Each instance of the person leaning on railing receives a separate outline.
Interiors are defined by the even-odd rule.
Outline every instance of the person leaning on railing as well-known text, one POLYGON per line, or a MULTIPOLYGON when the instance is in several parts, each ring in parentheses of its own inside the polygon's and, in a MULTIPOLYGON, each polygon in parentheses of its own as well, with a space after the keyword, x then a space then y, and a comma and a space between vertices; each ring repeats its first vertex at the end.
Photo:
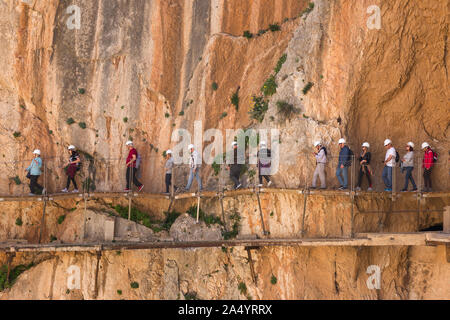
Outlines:
POLYGON ((38 179, 42 173, 41 171, 42 165, 42 160, 40 156, 41 154, 40 150, 36 149, 33 153, 34 157, 30 165, 25 171, 28 172, 27 176, 30 180, 30 195, 44 194, 45 192, 45 188, 44 188, 39 184, 37 183, 38 179))

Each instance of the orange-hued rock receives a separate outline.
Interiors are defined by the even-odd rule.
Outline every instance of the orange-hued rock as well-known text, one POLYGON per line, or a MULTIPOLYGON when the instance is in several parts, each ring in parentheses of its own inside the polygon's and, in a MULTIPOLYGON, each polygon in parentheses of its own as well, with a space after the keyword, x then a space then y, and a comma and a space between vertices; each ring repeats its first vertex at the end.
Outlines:
MULTIPOLYGON (((80 188, 92 181, 96 191, 117 192, 125 189, 126 140, 132 139, 143 159, 139 177, 148 193, 164 191, 164 150, 175 148, 176 129, 188 129, 194 139, 194 122, 201 121, 203 131, 214 128, 225 134, 228 129, 280 129, 280 149, 271 148, 280 158, 279 167, 272 177, 275 187, 298 188, 310 187, 315 164, 312 152, 313 141, 321 140, 328 150, 327 187, 336 187, 337 139, 345 137, 356 156, 363 141, 371 143, 374 188, 383 190, 381 175, 385 151, 382 142, 390 137, 402 157, 408 140, 416 143, 414 179, 422 185, 420 145, 426 140, 440 156, 432 174, 434 190, 449 191, 450 115, 448 81, 449 56, 448 47, 449 4, 444 1, 379 1, 381 29, 368 28, 374 20, 373 1, 281 0, 188 0, 82 1, 77 4, 81 14, 80 29, 68 28, 75 18, 67 3, 55 0, 2 0, 0 10, 0 195, 28 195, 26 171, 35 148, 41 149, 45 171, 39 181, 51 194, 60 191, 66 184, 67 145, 73 144, 82 152, 83 166, 76 178, 80 188), (285 53, 286 61, 275 76, 277 92, 266 98, 269 107, 261 123, 249 117, 253 95, 262 95, 261 88, 285 53), (291 104, 293 113, 284 115, 277 108, 291 104), (235 92, 239 97, 239 108, 235 108, 230 99, 235 92), (253 33, 251 38, 243 36, 246 31, 253 33), (281 30, 268 31, 270 25, 281 30)), ((195 293, 200 299, 313 299, 317 298, 406 299, 448 299, 448 254, 443 247, 403 247, 370 248, 266 248, 253 252, 258 285, 253 285, 246 253, 242 247, 226 252, 216 249, 108 252, 101 259, 96 283, 96 256, 86 253, 18 254, 13 264, 36 263, 22 275, 12 289, 0 293, 0 298, 65 299, 181 299, 195 293), (82 288, 67 292, 67 267, 78 264, 83 274, 82 288), (371 265, 379 265, 383 273, 381 290, 368 290, 366 269, 371 265), (240 293, 238 285, 246 282, 248 293, 240 293), (136 290, 129 286, 134 280, 141 285, 136 290), (278 279, 276 285, 270 283, 272 275, 278 279)), ((358 196, 352 204, 350 196, 338 195, 268 194, 262 193, 260 214, 256 195, 242 195, 223 199, 226 218, 238 212, 241 218, 240 237, 262 236, 262 219, 272 236, 296 238, 301 234, 315 238, 350 237, 352 232, 413 232, 442 223, 441 208, 448 205, 448 197, 416 199, 409 193, 393 202, 387 193, 358 196)), ((79 241, 84 214, 82 199, 48 201, 42 229, 43 202, 2 202, 0 216, 0 241, 25 240, 30 243, 47 242, 56 237, 61 241, 79 241), (61 215, 67 215, 64 224, 57 223, 61 215)), ((175 201, 137 198, 132 203, 155 220, 163 220, 168 208, 184 213, 197 199, 175 201)), ((225 168, 215 177, 211 165, 204 165, 201 172, 205 188, 216 191, 231 183, 225 168)), ((127 205, 126 199, 88 199, 88 212, 100 220, 96 213, 116 204, 127 205)), ((221 218, 222 208, 217 198, 202 200, 202 209, 221 218)), ((188 167, 175 169, 175 185, 182 188, 187 182, 188 167)), ((400 191, 405 177, 397 167, 394 172, 394 188, 400 191)), ((355 185, 359 168, 357 162, 350 170, 349 184, 355 185)), ((244 188, 254 184, 246 173, 242 180, 244 188)), ((134 226, 152 238, 154 232, 134 226)), ((6 263, 6 256, 0 253, 0 264, 6 263)), ((155 236, 168 239, 167 231, 155 236)))
MULTIPOLYGON (((52 299, 56 300, 129 299, 184 299, 189 293, 202 300, 223 299, 262 299, 266 300, 279 299, 365 299, 369 300, 386 299, 447 299, 450 293, 446 284, 450 274, 444 246, 431 247, 381 247, 345 248, 333 247, 303 248, 287 247, 253 250, 252 255, 257 283, 253 282, 245 248, 221 249, 169 249, 103 252, 97 268, 97 255, 93 253, 60 253, 38 257, 40 262, 20 276, 12 288, 0 293, 0 299, 52 299), (368 271, 368 266, 379 266, 381 278, 379 290, 371 290, 366 283, 373 272, 368 271), (70 287, 70 272, 72 266, 79 267, 80 283, 78 288, 70 287), (132 282, 138 282, 139 288, 131 288, 132 282), (247 291, 240 290, 243 282, 247 291)), ((37 257, 30 254, 19 253, 13 263, 28 263, 37 257)), ((0 254, 0 261, 5 260, 4 254, 0 254)))

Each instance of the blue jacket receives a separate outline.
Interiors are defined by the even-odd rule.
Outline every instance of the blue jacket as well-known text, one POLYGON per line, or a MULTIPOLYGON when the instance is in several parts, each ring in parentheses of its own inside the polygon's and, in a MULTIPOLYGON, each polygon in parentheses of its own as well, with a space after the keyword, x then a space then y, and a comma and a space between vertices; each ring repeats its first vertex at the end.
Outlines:
POLYGON ((346 167, 352 166, 351 165, 351 161, 352 159, 350 150, 348 146, 346 144, 340 151, 339 155, 339 159, 338 166, 339 168, 342 164, 343 165, 346 167))
POLYGON ((33 159, 30 165, 26 170, 30 172, 31 176, 32 175, 38 176, 41 175, 42 159, 39 157, 37 157, 33 159))

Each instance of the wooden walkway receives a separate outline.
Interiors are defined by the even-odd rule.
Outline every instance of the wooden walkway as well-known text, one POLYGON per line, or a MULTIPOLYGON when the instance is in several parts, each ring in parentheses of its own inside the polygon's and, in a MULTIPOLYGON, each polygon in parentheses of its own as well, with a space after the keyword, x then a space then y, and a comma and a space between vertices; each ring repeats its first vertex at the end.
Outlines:
MULTIPOLYGON (((252 189, 246 189, 231 191, 223 191, 223 197, 234 197, 246 195, 251 195, 256 193, 265 194, 273 194, 277 193, 290 194, 301 194, 327 196, 366 196, 370 195, 379 197, 384 195, 390 198, 444 198, 450 197, 450 191, 446 192, 419 193, 417 192, 394 193, 382 192, 362 192, 348 191, 326 190, 285 189, 266 188, 262 188, 258 190, 252 189)), ((162 194, 142 193, 132 192, 128 193, 124 192, 95 192, 91 193, 62 193, 37 196, 0 196, 0 202, 32 202, 53 201, 67 199, 102 198, 124 198, 163 199, 171 199, 171 195, 162 194)), ((173 199, 178 200, 182 199, 203 198, 215 198, 220 196, 220 192, 214 191, 205 191, 200 193, 190 193, 176 194, 173 199)))
POLYGON ((446 234, 441 232, 423 232, 421 233, 378 233, 356 234, 355 238, 347 239, 342 238, 312 239, 263 239, 241 240, 199 241, 178 242, 174 241, 138 242, 119 242, 85 243, 30 244, 22 243, 0 243, 0 252, 10 253, 13 252, 76 252, 99 251, 132 250, 173 249, 202 248, 241 247, 255 249, 265 247, 368 247, 395 246, 430 246, 443 245, 450 246, 450 234, 446 234))

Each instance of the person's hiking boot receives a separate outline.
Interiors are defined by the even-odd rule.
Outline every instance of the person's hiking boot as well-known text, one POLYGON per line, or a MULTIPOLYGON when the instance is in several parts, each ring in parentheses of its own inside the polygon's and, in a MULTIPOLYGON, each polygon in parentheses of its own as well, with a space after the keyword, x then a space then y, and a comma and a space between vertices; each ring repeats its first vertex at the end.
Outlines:
POLYGON ((318 189, 314 186, 312 186, 310 187, 308 188, 312 190, 318 189))
POLYGON ((392 192, 392 189, 390 188, 385 188, 384 191, 387 192, 392 192))
POLYGON ((320 190, 326 190, 328 188, 324 187, 321 187, 320 190))
POLYGON ((263 187, 263 184, 258 184, 258 187, 261 187, 259 188, 263 187))
POLYGON ((240 189, 242 186, 242 184, 240 184, 234 189, 236 190, 240 189))
POLYGON ((407 189, 403 189, 399 192, 408 192, 408 190, 407 189))
POLYGON ((35 194, 34 193, 30 193, 27 195, 31 196, 35 196, 35 194))
POLYGON ((131 190, 126 188, 125 190, 124 188, 124 192, 130 192, 131 190))
POLYGON ((411 191, 411 192, 415 192, 419 190, 417 188, 413 188, 411 191))
POLYGON ((75 189, 71 192, 74 193, 79 193, 79 190, 77 189, 75 189))
POLYGON ((45 195, 46 191, 45 187, 44 189, 43 187, 42 192, 42 193, 40 194, 45 195))
POLYGON ((272 181, 269 181, 267 186, 270 187, 272 185, 272 181))
POLYGON ((370 186, 367 190, 368 192, 372 192, 373 190, 372 186, 371 188, 370 186))
POLYGON ((62 193, 68 193, 68 189, 67 188, 63 188, 65 189, 61 190, 62 193))
POLYGON ((145 185, 141 185, 138 190, 138 192, 141 192, 143 190, 144 186, 145 185))
POLYGON ((356 187, 355 190, 357 191, 361 191, 361 188, 360 187, 356 187))
POLYGON ((344 190, 348 189, 343 186, 341 186, 337 189, 341 191, 344 190))

